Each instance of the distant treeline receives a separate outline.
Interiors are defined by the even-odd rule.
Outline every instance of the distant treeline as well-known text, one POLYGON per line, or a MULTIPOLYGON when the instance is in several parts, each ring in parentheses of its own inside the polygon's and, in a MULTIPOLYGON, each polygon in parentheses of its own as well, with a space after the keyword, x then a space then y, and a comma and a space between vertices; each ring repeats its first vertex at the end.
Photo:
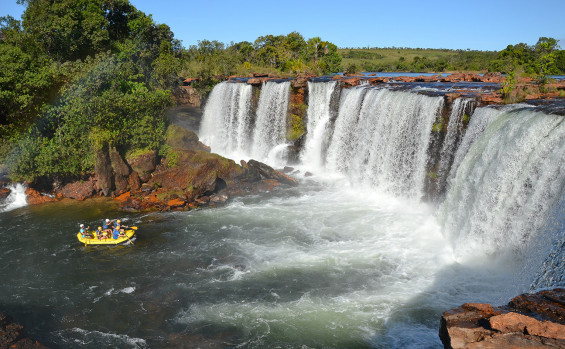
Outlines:
POLYGON ((311 38, 306 40, 300 33, 292 32, 287 35, 268 35, 259 37, 253 42, 246 41, 235 43, 225 44, 217 41, 201 40, 197 45, 193 45, 183 52, 183 68, 180 75, 206 78, 219 75, 246 75, 256 72, 278 74, 295 74, 305 72, 311 72, 317 74, 327 74, 340 71, 342 58, 337 51, 337 46, 331 42, 325 41, 318 37, 311 38))
POLYGON ((501 72, 506 73, 512 71, 519 70, 520 74, 536 77, 545 74, 554 75, 565 74, 565 50, 560 50, 556 40, 552 38, 540 38, 536 45, 529 45, 522 43, 515 45, 510 45, 502 51, 456 50, 442 49, 407 48, 394 47, 390 48, 342 48, 338 50, 343 58, 342 69, 349 72, 369 71, 380 72, 443 72, 447 71, 492 72, 501 72))

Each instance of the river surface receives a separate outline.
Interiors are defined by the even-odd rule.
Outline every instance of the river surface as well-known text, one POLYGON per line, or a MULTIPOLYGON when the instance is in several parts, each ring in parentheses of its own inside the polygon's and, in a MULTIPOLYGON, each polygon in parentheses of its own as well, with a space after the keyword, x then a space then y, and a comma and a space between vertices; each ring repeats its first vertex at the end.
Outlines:
POLYGON ((351 188, 343 177, 304 177, 297 173, 302 185, 298 188, 277 190, 263 195, 236 199, 223 208, 184 212, 140 214, 124 216, 107 200, 80 203, 68 201, 40 206, 25 206, 0 214, 0 274, 0 307, 25 326, 28 335, 52 348, 92 348, 237 347, 252 348, 275 347, 287 348, 442 347, 438 338, 439 318, 444 310, 467 301, 507 302, 522 287, 514 283, 517 272, 487 260, 456 262, 435 218, 435 209, 424 204, 400 200, 364 188, 351 188), (108 247, 83 246, 75 239, 79 222, 94 227, 106 217, 124 219, 126 224, 139 226, 135 245, 108 247))

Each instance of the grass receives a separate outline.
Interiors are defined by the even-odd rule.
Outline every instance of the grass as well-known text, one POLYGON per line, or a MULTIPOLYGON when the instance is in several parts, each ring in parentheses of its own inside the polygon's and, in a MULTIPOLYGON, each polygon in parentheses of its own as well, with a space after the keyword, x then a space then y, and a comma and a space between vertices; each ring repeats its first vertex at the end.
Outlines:
POLYGON ((444 49, 415 49, 405 48, 401 49, 385 48, 374 48, 370 49, 338 49, 338 53, 342 56, 342 66, 347 66, 351 64, 361 65, 363 62, 370 61, 371 63, 382 64, 387 64, 396 63, 402 56, 406 62, 412 62, 415 57, 425 57, 431 60, 453 57, 457 55, 457 51, 444 49), (371 56, 373 57, 368 59, 360 58, 348 58, 351 51, 360 56, 371 56))

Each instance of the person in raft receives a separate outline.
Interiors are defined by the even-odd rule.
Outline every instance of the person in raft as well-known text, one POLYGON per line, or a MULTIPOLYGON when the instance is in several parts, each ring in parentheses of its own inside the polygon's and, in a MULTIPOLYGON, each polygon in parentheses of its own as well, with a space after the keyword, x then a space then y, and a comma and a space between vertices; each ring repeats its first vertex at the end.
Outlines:
POLYGON ((88 233, 88 229, 91 227, 86 228, 85 230, 84 225, 85 224, 80 224, 80 233, 83 239, 84 238, 90 238, 92 237, 90 233, 88 233))
POLYGON ((104 222, 102 227, 105 232, 110 233, 112 232, 111 223, 113 222, 106 218, 104 222))
POLYGON ((99 226, 96 231, 96 236, 100 241, 103 237, 103 231, 101 226, 99 226))
POLYGON ((116 225, 114 226, 113 235, 113 239, 117 239, 120 237, 127 236, 124 234, 124 230, 122 226, 120 225, 121 221, 119 219, 116 221, 116 225))

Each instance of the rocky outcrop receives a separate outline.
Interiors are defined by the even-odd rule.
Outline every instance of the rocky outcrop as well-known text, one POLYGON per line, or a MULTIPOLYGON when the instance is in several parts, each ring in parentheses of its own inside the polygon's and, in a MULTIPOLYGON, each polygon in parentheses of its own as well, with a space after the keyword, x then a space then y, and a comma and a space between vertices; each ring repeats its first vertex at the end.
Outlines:
POLYGON ((565 348, 565 289, 555 289, 531 294, 524 294, 514 298, 506 307, 494 307, 488 304, 467 303, 457 308, 445 312, 441 319, 439 335, 445 348, 565 348))
POLYGON ((92 196, 95 192, 95 185, 94 178, 90 177, 87 181, 79 181, 66 184, 62 189, 58 192, 62 197, 75 199, 81 201, 92 196))
POLYGON ((131 171, 129 167, 123 159, 119 153, 116 148, 112 147, 109 152, 109 155, 113 172, 114 177, 115 195, 120 195, 128 190, 128 178, 131 171))
POLYGON ((113 176, 111 163, 107 144, 101 149, 97 149, 95 153, 95 171, 97 183, 97 186, 101 191, 104 196, 109 196, 114 187, 113 182, 113 176))
POLYGON ((10 317, 0 312, 0 348, 27 349, 33 349, 46 348, 46 347, 37 342, 25 337, 22 332, 23 330, 23 326, 13 322, 10 317))
POLYGON ((230 197, 271 190, 280 185, 286 185, 293 186, 298 184, 294 179, 273 169, 265 164, 252 160, 238 164, 217 154, 210 153, 208 147, 201 143, 195 133, 173 125, 167 131, 167 144, 170 148, 167 155, 155 167, 153 161, 157 155, 153 153, 141 155, 134 159, 130 159, 130 165, 134 173, 143 172, 139 177, 140 183, 139 189, 135 189, 130 183, 131 190, 117 198, 121 203, 122 209, 130 211, 157 210, 185 210, 203 206, 215 206, 225 203, 230 197))
MULTIPOLYGON (((193 107, 201 107, 201 99, 199 94, 197 90, 190 86, 182 86, 177 90, 175 91, 174 96, 175 100, 178 105, 193 107)), ((185 83, 189 80, 189 84, 195 79, 185 79, 185 83)))
POLYGON ((48 195, 44 195, 32 188, 28 188, 25 190, 26 196, 26 201, 28 205, 34 205, 52 202, 57 201, 58 198, 54 196, 48 195))

